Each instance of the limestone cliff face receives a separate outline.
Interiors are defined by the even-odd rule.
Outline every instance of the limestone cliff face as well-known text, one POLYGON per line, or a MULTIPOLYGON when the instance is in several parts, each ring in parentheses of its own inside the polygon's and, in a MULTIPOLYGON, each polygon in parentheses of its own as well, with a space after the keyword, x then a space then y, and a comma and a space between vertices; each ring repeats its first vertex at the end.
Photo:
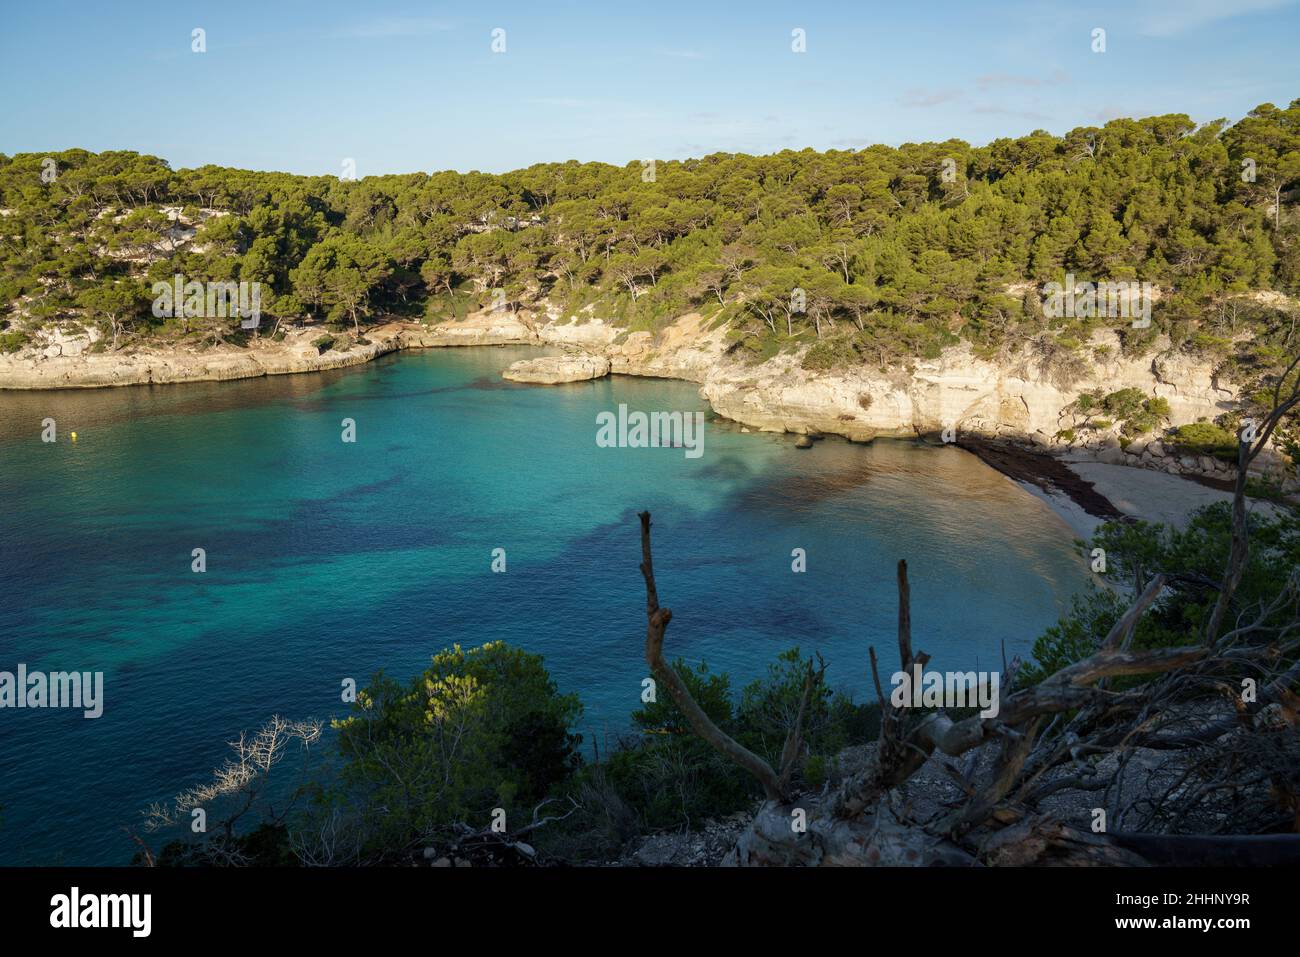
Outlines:
POLYGON ((400 331, 390 327, 367 331, 368 344, 350 344, 322 352, 314 343, 322 334, 320 330, 301 329, 292 331, 280 342, 265 340, 247 349, 228 345, 211 348, 140 349, 132 352, 98 353, 67 343, 54 355, 46 345, 36 354, 0 355, 0 389, 96 388, 109 386, 172 383, 191 381, 218 381, 337 368, 363 363, 401 347, 400 331))
MULTIPOLYGON (((756 364, 730 350, 725 329, 696 314, 687 314, 656 333, 626 330, 592 315, 565 318, 553 311, 479 312, 462 319, 429 325, 395 322, 366 330, 367 343, 320 351, 314 344, 321 330, 296 329, 279 344, 264 340, 254 348, 94 354, 67 340, 34 355, 0 356, 0 388, 40 389, 227 379, 334 368, 360 363, 398 349, 457 346, 527 344, 553 347, 565 353, 563 377, 548 365, 536 381, 560 381, 578 368, 586 379, 607 369, 616 374, 676 378, 699 383, 701 394, 720 415, 759 430, 837 434, 862 442, 879 436, 974 435, 1024 441, 1079 457, 1193 474, 1226 475, 1228 468, 1211 459, 1179 456, 1156 440, 1137 440, 1123 449, 1116 434, 1084 433, 1071 444, 1059 434, 1075 423, 1065 409, 1083 392, 1134 388, 1169 401, 1172 425, 1213 418, 1234 406, 1234 384, 1216 379, 1210 364, 1159 351, 1137 359, 1121 357, 1113 333, 1099 333, 1092 354, 1110 357, 1085 361, 1063 376, 1024 356, 996 362, 974 356, 967 347, 951 348, 943 356, 886 372, 864 367, 845 371, 811 372, 800 367, 800 355, 784 354, 756 364)), ((1259 471, 1278 475, 1286 462, 1276 455, 1259 464, 1259 471)))
POLYGON ((1043 445, 1057 444, 1056 434, 1072 423, 1062 412, 1081 392, 1099 390, 1105 393, 1131 387, 1168 399, 1175 423, 1216 416, 1232 406, 1232 392, 1214 379, 1211 365, 1180 359, 1163 361, 1150 358, 1087 365, 1069 380, 1055 379, 1029 360, 998 364, 974 357, 967 348, 950 350, 937 360, 916 362, 911 372, 884 373, 869 369, 811 375, 800 368, 795 357, 779 357, 749 370, 723 364, 704 386, 703 393, 721 413, 728 408, 751 418, 751 424, 769 428, 816 417, 816 430, 866 436, 940 433, 945 429, 1027 439, 1043 445))
POLYGON ((502 374, 505 379, 524 383, 545 384, 557 384, 591 380, 609 375, 611 365, 608 359, 597 355, 583 354, 577 355, 551 356, 522 360, 512 363, 502 374))
POLYGON ((522 344, 539 344, 541 340, 533 330, 531 318, 526 314, 517 314, 506 310, 494 311, 490 310, 471 314, 465 320, 449 321, 431 325, 407 323, 383 327, 396 330, 402 348, 413 348, 522 344))
MULTIPOLYGON (((576 320, 552 316, 527 318, 528 341, 583 350, 609 359, 613 373, 670 377, 699 382, 701 394, 720 415, 759 430, 835 434, 863 442, 879 436, 973 435, 1025 442, 1077 458, 1222 478, 1231 474, 1228 466, 1212 458, 1181 456, 1154 437, 1143 437, 1123 446, 1116 432, 1086 432, 1069 441, 1061 434, 1076 423, 1066 410, 1082 392, 1110 393, 1127 387, 1168 400, 1171 426, 1213 418, 1235 407, 1233 383, 1216 378, 1213 365, 1182 355, 1155 352, 1139 358, 1123 358, 1113 332, 1098 333, 1090 344, 1094 358, 1071 368, 1068 375, 1046 369, 1041 362, 1022 356, 1001 363, 978 358, 966 347, 950 349, 940 358, 885 372, 864 368, 833 372, 811 372, 800 367, 800 355, 781 355, 760 363, 747 362, 730 351, 724 328, 713 328, 698 314, 685 315, 656 334, 623 331, 598 319, 576 320)), ((1284 479, 1287 488, 1298 487, 1294 475, 1284 474, 1285 460, 1267 451, 1257 463, 1257 471, 1284 479)))
MULTIPOLYGON (((1230 384, 1215 378, 1213 366, 1181 356, 1126 359, 1090 364, 1065 381, 1053 379, 1030 362, 1001 365, 978 359, 965 349, 953 349, 937 360, 917 363, 911 373, 884 374, 870 370, 809 375, 793 357, 781 357, 749 369, 722 361, 705 379, 700 392, 719 414, 762 430, 827 432, 862 441, 877 436, 991 437, 1027 443, 1074 458, 1157 469, 1172 473, 1229 479, 1234 470, 1213 457, 1181 455, 1152 434, 1122 445, 1118 431, 1078 432, 1072 441, 1061 434, 1076 423, 1066 410, 1082 392, 1109 393, 1130 387, 1167 400, 1170 407, 1169 426, 1213 418, 1236 406, 1230 384)), ((1300 487, 1284 458, 1266 449, 1251 470, 1278 479, 1288 491, 1300 487)))
MULTIPOLYGON (((578 349, 609 359, 613 373, 679 378, 700 383, 701 393, 721 415, 762 430, 839 434, 852 439, 939 433, 947 428, 984 435, 1023 439, 1047 446, 1062 444, 1056 435, 1073 423, 1062 411, 1084 391, 1110 392, 1131 387, 1168 399, 1175 424, 1213 417, 1233 406, 1232 384, 1215 380, 1212 365, 1179 356, 1120 359, 1116 347, 1109 350, 1115 359, 1081 365, 1069 379, 1051 375, 1028 358, 996 363, 973 356, 968 348, 951 349, 938 359, 887 372, 866 368, 834 372, 812 372, 801 368, 799 355, 785 354, 760 363, 749 363, 729 351, 724 328, 712 328, 697 314, 683 316, 654 336, 647 332, 628 333, 597 319, 581 322, 551 318, 518 320, 515 340, 578 349)), ((1107 345, 1100 336, 1094 346, 1107 345)))

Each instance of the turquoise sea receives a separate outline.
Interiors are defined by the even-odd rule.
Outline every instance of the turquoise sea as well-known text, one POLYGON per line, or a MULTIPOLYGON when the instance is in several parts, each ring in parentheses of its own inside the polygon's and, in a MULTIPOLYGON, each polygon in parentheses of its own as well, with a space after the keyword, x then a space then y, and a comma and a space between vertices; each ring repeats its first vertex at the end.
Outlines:
POLYGON ((342 713, 340 683, 378 670, 409 678, 442 646, 504 640, 542 654, 562 690, 579 692, 586 709, 579 730, 589 742, 624 730, 640 698, 645 620, 636 512, 652 510, 659 596, 674 612, 667 651, 732 673, 733 687, 761 674, 780 651, 794 645, 823 652, 832 684, 866 697, 870 644, 891 672, 896 664, 895 561, 910 562, 915 642, 939 669, 999 668, 1003 657, 1025 652, 1089 576, 1068 529, 1044 504, 962 451, 888 440, 862 446, 833 439, 796 451, 791 437, 752 433, 714 417, 691 383, 621 377, 552 388, 505 383, 499 371, 532 349, 477 348, 402 354, 348 370, 233 382, 0 395, 0 669, 104 671, 105 714, 93 721, 67 710, 0 710, 0 864, 127 863, 134 847, 122 828, 138 824, 142 808, 202 779, 225 756, 226 742, 272 715, 325 718, 342 713), (681 448, 598 448, 596 415, 622 403, 632 410, 705 412, 704 454, 690 459, 681 448), (41 421, 57 422, 58 442, 41 442, 41 421), (790 571, 795 548, 807 551, 807 573, 790 571), (207 572, 190 570, 194 548, 206 549, 207 572), (340 440, 345 417, 356 421, 356 443, 340 440), (506 549, 506 573, 490 570, 496 548, 506 549))

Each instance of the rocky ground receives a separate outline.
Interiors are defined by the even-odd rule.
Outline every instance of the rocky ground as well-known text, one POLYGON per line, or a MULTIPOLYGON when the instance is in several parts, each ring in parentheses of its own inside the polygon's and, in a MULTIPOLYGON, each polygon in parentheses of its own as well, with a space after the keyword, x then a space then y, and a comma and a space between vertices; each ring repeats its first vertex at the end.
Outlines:
POLYGON ((60 341, 37 352, 0 356, 0 389, 63 389, 231 380, 338 368, 367 362, 403 347, 400 327, 389 326, 367 329, 363 336, 329 334, 320 326, 308 325, 285 330, 283 339, 259 338, 244 346, 183 344, 164 348, 130 345, 119 351, 91 351, 83 341, 60 341), (319 344, 326 338, 336 343, 325 349, 319 344))
POLYGON ((463 836, 425 847, 413 863, 438 868, 463 867, 548 867, 572 865, 614 867, 711 867, 721 865, 752 818, 752 811, 741 811, 719 820, 706 821, 698 829, 641 836, 633 839, 617 854, 601 860, 568 861, 555 859, 539 853, 531 844, 505 835, 468 831, 463 836))
POLYGON ((653 835, 637 839, 616 863, 622 866, 657 867, 707 867, 720 866, 753 816, 751 812, 741 811, 722 819, 706 822, 701 829, 685 832, 653 835))
POLYGON ((501 374, 506 380, 537 384, 557 384, 591 380, 603 377, 610 373, 611 363, 605 357, 586 354, 548 356, 514 362, 501 374))
MULTIPOLYGON (((418 863, 433 867, 528 867, 532 866, 677 867, 714 867, 728 865, 728 856, 753 818, 755 808, 704 822, 696 829, 639 836, 630 841, 620 852, 605 859, 577 862, 552 859, 538 853, 532 845, 501 835, 474 833, 452 842, 425 848, 418 863)), ((998 746, 992 742, 957 759, 936 753, 893 795, 893 811, 900 821, 919 826, 933 825, 966 803, 966 793, 989 784, 998 746)), ((1196 785, 1185 781, 1187 754, 1137 748, 1126 755, 1122 767, 1114 754, 1104 758, 1091 773, 1100 782, 1116 777, 1127 813, 1107 825, 1112 831, 1141 826, 1145 831, 1153 828, 1145 817, 1150 808, 1172 797, 1185 797, 1196 785)), ((1097 808, 1107 807, 1105 790, 1065 787, 1040 801, 1038 811, 1081 831, 1091 830, 1097 808)), ((1179 833, 1217 833, 1231 819, 1233 798, 1199 803, 1193 815, 1180 817, 1174 825, 1179 833)), ((831 790, 863 768, 876 750, 874 742, 848 748, 839 753, 822 791, 831 790)), ((1036 783, 1044 786, 1081 776, 1078 767, 1060 767, 1044 774, 1036 783)), ((1167 830, 1156 820, 1154 832, 1167 830)), ((1205 715, 1207 722, 1219 715, 1205 715)))

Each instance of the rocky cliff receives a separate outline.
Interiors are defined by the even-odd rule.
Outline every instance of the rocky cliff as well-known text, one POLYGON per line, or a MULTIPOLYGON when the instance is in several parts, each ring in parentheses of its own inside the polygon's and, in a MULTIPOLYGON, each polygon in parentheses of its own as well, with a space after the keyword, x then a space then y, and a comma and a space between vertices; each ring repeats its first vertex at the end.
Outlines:
MULTIPOLYGON (((1156 439, 1138 439, 1124 447, 1116 433, 1091 432, 1069 441, 1063 434, 1074 423, 1067 409, 1082 392, 1135 388, 1168 401, 1171 425, 1213 418, 1234 406, 1234 384, 1216 379, 1212 365, 1156 349, 1142 358, 1122 358, 1113 333, 1099 333, 1092 345, 1093 359, 1080 362, 1065 376, 1024 355, 996 362, 974 356, 968 347, 951 348, 939 358, 884 372, 867 367, 815 373, 801 368, 798 354, 784 354, 756 363, 735 354, 723 329, 697 314, 686 314, 656 333, 627 330, 594 316, 562 317, 553 312, 484 311, 460 320, 429 324, 394 322, 367 329, 361 344, 342 336, 339 343, 322 350, 320 329, 294 329, 278 342, 262 340, 252 348, 227 347, 92 353, 83 342, 64 338, 37 346, 39 351, 0 357, 0 388, 39 389, 230 379, 334 368, 360 363, 399 349, 512 344, 551 346, 564 354, 563 360, 520 372, 521 381, 567 381, 606 373, 675 378, 698 383, 703 396, 720 415, 759 430, 834 434, 862 442, 881 436, 931 436, 940 441, 969 436, 1002 438, 1113 464, 1138 465, 1177 473, 1224 476, 1229 469, 1211 458, 1179 456, 1156 439)), ((1272 455, 1258 467, 1295 485, 1293 476, 1283 476, 1284 460, 1272 455)))
MULTIPOLYGON (((834 434, 862 442, 881 436, 931 436, 943 442, 967 436, 998 438, 1107 463, 1140 466, 1176 473, 1226 478, 1231 468, 1208 456, 1182 456, 1152 435, 1124 443, 1116 430, 1089 432, 1071 440, 1065 435, 1075 423, 1068 409, 1083 392, 1111 393, 1128 387, 1168 401, 1170 425, 1212 419, 1235 406, 1235 385, 1216 377, 1212 364, 1162 350, 1168 343, 1157 343, 1154 352, 1139 358, 1123 358, 1114 332, 1098 333, 1090 345, 1092 358, 1071 367, 1067 375, 1023 355, 999 363, 975 357, 968 347, 951 348, 941 358, 886 372, 866 367, 834 372, 810 372, 802 368, 798 354, 784 354, 755 364, 732 354, 724 329, 713 327, 700 315, 690 313, 653 335, 645 331, 629 333, 595 318, 518 317, 518 339, 608 358, 613 373, 679 378, 700 383, 700 392, 718 414, 762 431, 834 434)), ((1265 454, 1257 470, 1283 480, 1289 489, 1298 487, 1281 456, 1265 454)), ((490 327, 494 336, 501 333, 500 317, 490 327)))

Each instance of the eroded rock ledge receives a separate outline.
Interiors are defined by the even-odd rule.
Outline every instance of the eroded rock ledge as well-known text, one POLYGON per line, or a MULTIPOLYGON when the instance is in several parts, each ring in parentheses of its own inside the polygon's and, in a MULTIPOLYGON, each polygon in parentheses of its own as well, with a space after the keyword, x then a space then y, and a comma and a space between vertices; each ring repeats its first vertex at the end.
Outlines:
MULTIPOLYGON (((1123 357, 1113 332, 1099 332, 1089 344, 1092 357, 1064 379, 1026 355, 995 361, 977 357, 966 346, 951 348, 938 358, 887 371, 864 367, 818 373, 802 369, 799 355, 781 354, 760 363, 738 357, 725 327, 692 312, 656 331, 629 331, 589 310, 581 316, 562 316, 555 310, 486 311, 434 324, 393 322, 366 329, 366 344, 348 344, 321 352, 314 345, 322 330, 295 329, 280 343, 264 340, 255 347, 69 355, 66 341, 48 354, 0 356, 0 388, 43 389, 227 379, 333 368, 360 363, 399 349, 454 346, 535 345, 562 348, 568 355, 519 363, 507 378, 538 383, 581 381, 612 373, 691 380, 719 415, 760 431, 819 433, 865 442, 879 436, 981 437, 1007 440, 1079 459, 1223 479, 1228 467, 1209 458, 1183 456, 1151 435, 1123 445, 1118 435, 1093 433, 1073 439, 1065 409, 1084 391, 1108 393, 1131 387, 1168 400, 1171 426, 1213 418, 1235 406, 1235 385, 1216 378, 1212 364, 1179 354, 1157 351, 1142 357, 1123 357)), ((1277 477, 1288 491, 1299 484, 1282 457, 1265 452, 1252 471, 1277 477)))
POLYGON ((558 384, 598 379, 608 375, 611 368, 610 360, 602 356, 582 354, 543 357, 518 361, 510 365, 502 374, 505 379, 524 383, 545 384, 558 384))

